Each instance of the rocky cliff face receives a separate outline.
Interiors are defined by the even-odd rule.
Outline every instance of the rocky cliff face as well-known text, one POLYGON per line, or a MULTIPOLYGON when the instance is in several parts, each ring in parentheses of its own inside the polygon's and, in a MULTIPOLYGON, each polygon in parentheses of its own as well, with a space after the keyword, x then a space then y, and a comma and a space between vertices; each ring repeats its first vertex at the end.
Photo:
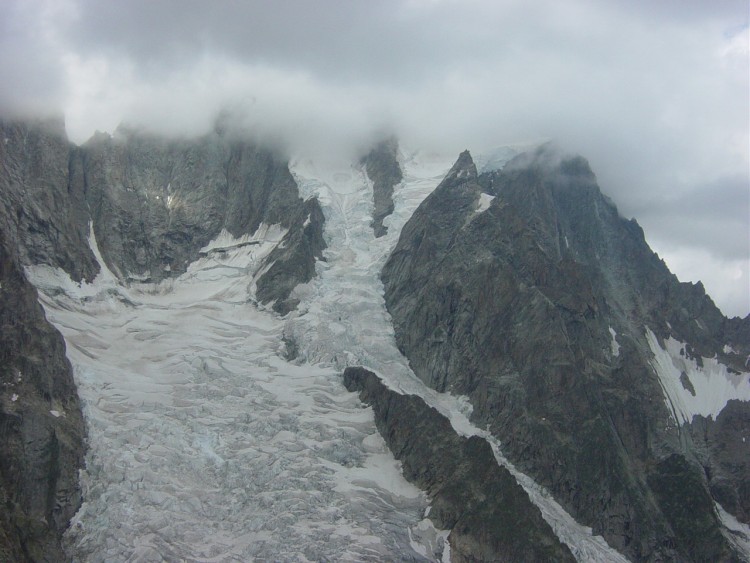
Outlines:
POLYGON ((45 319, 34 288, 25 280, 22 267, 43 264, 63 269, 75 282, 92 281, 101 270, 89 239, 91 225, 104 263, 124 284, 132 280, 158 280, 183 273, 190 262, 198 258, 203 247, 224 231, 235 237, 253 233, 262 225, 278 225, 283 236, 263 262, 254 280, 257 300, 284 315, 297 304, 288 298, 295 285, 312 279, 316 259, 320 259, 325 245, 322 235, 323 215, 316 199, 303 201, 285 162, 271 152, 220 131, 192 140, 169 140, 122 128, 114 137, 99 133, 81 148, 68 143, 62 121, 0 122, 0 334, 2 357, 0 364, 0 560, 64 561, 59 539, 80 504, 77 473, 83 462, 84 429, 81 411, 62 337, 45 319))
POLYGON ((459 563, 475 561, 512 561, 523 562, 552 561, 575 561, 568 548, 560 542, 528 496, 508 470, 497 463, 490 445, 479 437, 464 438, 456 433, 447 419, 416 396, 400 394, 388 389, 374 373, 362 368, 347 368, 344 374, 344 383, 350 391, 357 391, 362 401, 373 408, 378 429, 397 459, 402 462, 404 475, 431 496, 431 507, 429 516, 438 529, 450 529, 451 560, 459 563))
POLYGON ((15 249, 9 242, 4 232, 0 231, 0 561, 64 561, 60 538, 70 519, 80 506, 81 496, 78 484, 78 470, 83 464, 85 430, 70 364, 65 355, 65 345, 61 336, 46 320, 35 290, 25 279, 15 249))
POLYGON ((215 132, 194 140, 167 140, 122 128, 113 136, 97 135, 83 147, 87 196, 95 233, 105 261, 117 277, 156 280, 184 272, 188 264, 198 258, 199 251, 223 230, 236 237, 255 232, 262 225, 279 225, 286 230, 284 238, 268 261, 270 269, 257 280, 259 301, 263 303, 273 302, 277 312, 287 312, 295 305, 286 301, 292 289, 299 283, 309 281, 314 273, 314 260, 321 257, 325 245, 322 238, 323 216, 316 199, 303 202, 286 163, 271 152, 248 142, 215 132))
POLYGON ((367 174, 373 185, 373 198, 374 206, 372 226, 376 237, 384 236, 387 232, 387 228, 383 224, 384 218, 393 213, 394 207, 393 196, 394 186, 402 180, 403 175, 397 159, 398 149, 398 144, 395 138, 391 138, 376 145, 362 160, 367 174))
POLYGON ((0 218, 2 230, 11 248, 17 249, 22 265, 43 263, 62 268, 76 281, 93 279, 100 269, 87 243, 89 214, 87 208, 81 151, 68 142, 62 121, 48 120, 33 122, 0 122, 0 191, 2 198, 0 205, 0 218))
POLYGON ((90 224, 107 267, 123 281, 138 280, 156 281, 183 273, 188 264, 199 257, 200 250, 224 230, 235 237, 253 233, 262 225, 279 225, 285 234, 256 281, 259 302, 272 304, 278 312, 287 313, 295 304, 287 299, 294 286, 312 279, 315 259, 322 259, 324 218, 316 198, 303 202, 285 161, 272 152, 221 130, 190 140, 168 139, 121 127, 114 136, 99 133, 79 149, 68 142, 61 121, 1 122, 0 129, 3 136, 0 155, 3 165, 0 185, 4 198, 0 211, 4 231, 18 251, 23 265, 46 264, 64 269, 74 281, 92 280, 100 270, 88 241, 90 224))
POLYGON ((502 171, 478 175, 470 155, 464 152, 441 184, 414 213, 382 273, 388 310, 392 316, 398 342, 417 376, 436 389, 470 396, 477 425, 491 427, 511 461, 545 485, 572 514, 604 536, 611 545, 636 560, 732 560, 734 555, 715 514, 713 499, 719 500, 740 519, 747 518, 748 452, 728 454, 748 420, 747 401, 728 406, 715 421, 697 417, 692 425, 680 423, 668 406, 653 364, 654 352, 646 338, 649 329, 662 348, 669 337, 684 344, 682 353, 694 359, 718 357, 729 369, 739 373, 750 347, 746 332, 750 319, 725 319, 699 286, 680 283, 648 247, 638 224, 620 218, 615 207, 601 194, 589 166, 581 157, 565 158, 548 147, 512 160, 502 171))

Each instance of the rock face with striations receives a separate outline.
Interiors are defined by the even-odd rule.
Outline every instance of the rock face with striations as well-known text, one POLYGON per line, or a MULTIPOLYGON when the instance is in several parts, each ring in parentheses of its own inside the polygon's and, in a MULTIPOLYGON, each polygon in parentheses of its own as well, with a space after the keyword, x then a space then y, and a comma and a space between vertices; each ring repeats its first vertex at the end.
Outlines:
POLYGON ((388 389, 375 374, 365 369, 349 367, 344 371, 344 383, 349 391, 358 391, 362 401, 373 408, 378 429, 396 458, 401 462, 404 476, 431 496, 431 507, 429 517, 439 529, 450 529, 451 562, 494 561, 536 562, 541 561, 575 561, 568 548, 560 542, 526 493, 507 469, 497 464, 490 445, 483 439, 475 436, 467 438, 458 435, 447 419, 416 396, 400 394, 388 389))
POLYGON ((158 280, 184 272, 188 264, 199 257, 201 249, 224 230, 236 237, 254 233, 261 224, 280 226, 283 237, 265 259, 255 279, 257 299, 283 315, 297 305, 288 297, 296 285, 311 280, 323 250, 323 214, 316 199, 302 200, 286 163, 272 152, 220 130, 193 140, 170 140, 122 128, 113 136, 98 134, 80 148, 68 142, 62 120, 0 122, 0 385, 0 561, 64 561, 59 539, 81 503, 77 474, 83 463, 85 428, 62 336, 46 321, 35 290, 25 279, 23 267, 42 264, 63 269, 75 282, 92 281, 101 269, 90 242, 91 225, 104 263, 126 284, 131 278, 158 280))
POLYGON ((82 502, 78 481, 78 471, 83 465, 85 429, 71 367, 65 355, 65 346, 62 336, 48 323, 37 299, 37 291, 25 280, 16 250, 10 243, 4 232, 0 230, 0 561, 64 561, 60 538, 82 502))
POLYGON ((402 181, 403 175, 397 159, 398 149, 398 143, 394 137, 377 144, 361 161, 369 178, 373 185, 373 199, 374 205, 372 227, 376 237, 384 236, 387 232, 387 228, 383 224, 383 220, 394 211, 393 193, 395 185, 402 181))
POLYGON ((84 176, 80 149, 68 142, 62 120, 49 120, 30 122, 5 122, 0 120, 0 226, 11 248, 17 249, 22 265, 43 264, 61 268, 70 274, 74 280, 92 280, 99 271, 99 266, 87 243, 89 215, 87 209, 84 176))
POLYGON ((387 307, 393 319, 397 340, 417 376, 436 389, 470 396, 474 421, 497 436, 511 461, 549 489, 563 506, 617 549, 635 560, 727 561, 736 558, 713 509, 715 499, 741 520, 748 521, 748 445, 737 444, 750 419, 749 402, 733 401, 715 418, 696 417, 685 425, 667 405, 653 363, 655 354, 648 341, 648 330, 662 349, 669 338, 685 343, 682 353, 692 360, 717 357, 731 372, 739 373, 750 350, 749 319, 725 319, 699 285, 681 284, 647 245, 638 224, 621 218, 613 204, 602 195, 584 158, 566 158, 547 146, 514 159, 501 171, 478 174, 470 155, 465 151, 437 189, 423 202, 403 229, 399 242, 382 271, 387 307))
POLYGON ((107 267, 123 281, 148 279, 154 281, 183 273, 189 263, 198 258, 201 249, 224 230, 236 237, 253 233, 262 225, 279 225, 286 232, 256 280, 259 302, 273 304, 276 311, 286 313, 296 305, 287 298, 295 286, 313 278, 315 259, 323 259, 323 214, 315 197, 303 202, 286 162, 272 152, 220 129, 196 139, 174 140, 122 127, 112 136, 100 132, 80 148, 68 143, 61 120, 38 122, 0 122, 3 141, 0 152, 3 169, 0 185, 3 197, 0 213, 4 231, 19 251, 22 265, 46 264, 64 269, 74 281, 91 281, 100 270, 88 241, 90 224, 107 267))
POLYGON ((259 301, 263 303, 274 302, 275 310, 285 313, 296 305, 286 300, 296 285, 310 280, 314 274, 314 261, 321 258, 325 245, 322 235, 323 214, 316 199, 302 201, 286 162, 269 151, 222 132, 214 132, 192 140, 169 140, 120 127, 114 136, 97 135, 83 147, 87 196, 97 240, 106 264, 122 279, 132 277, 156 280, 184 272, 188 264, 198 258, 199 250, 224 230, 236 237, 255 232, 262 225, 279 225, 286 230, 285 236, 267 263, 274 265, 257 280, 259 301))

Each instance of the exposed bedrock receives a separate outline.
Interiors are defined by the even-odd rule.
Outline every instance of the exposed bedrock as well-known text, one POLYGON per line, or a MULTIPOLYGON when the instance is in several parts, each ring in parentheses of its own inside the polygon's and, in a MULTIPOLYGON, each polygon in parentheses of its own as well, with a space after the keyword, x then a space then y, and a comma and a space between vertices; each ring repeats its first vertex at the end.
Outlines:
POLYGON ((6 236, 18 250, 23 265, 46 264, 64 269, 75 281, 91 281, 100 270, 88 241, 90 223, 106 266, 122 281, 145 280, 156 281, 183 273, 189 264, 199 257, 199 251, 224 230, 236 237, 254 233, 260 225, 279 225, 287 232, 275 251, 265 259, 257 283, 259 300, 284 314, 296 305, 287 298, 295 286, 313 278, 315 260, 323 258, 323 215, 315 198, 303 202, 286 161, 274 152, 221 129, 193 139, 169 139, 121 126, 113 136, 99 132, 80 148, 68 142, 62 121, 49 120, 34 122, 0 121, 3 138, 0 148, 2 198, 0 216, 6 236))
POLYGON ((621 218, 613 204, 602 194, 586 161, 579 157, 567 158, 547 146, 516 158, 501 171, 479 175, 468 152, 463 153, 445 179, 412 215, 382 273, 387 308, 393 319, 397 342, 418 377, 435 389, 469 396, 474 408, 472 418, 479 427, 489 426, 512 462, 550 490, 566 509, 623 553, 636 560, 733 560, 731 549, 721 533, 710 492, 740 519, 747 518, 746 495, 750 474, 721 445, 720 428, 728 423, 707 421, 699 448, 688 427, 675 424, 652 366, 652 354, 644 335, 648 326, 661 340, 669 336, 689 344, 687 353, 695 357, 718 357, 732 369, 740 370, 750 349, 746 333, 750 319, 725 319, 699 285, 680 283, 648 247, 638 223, 621 218))
POLYGON ((567 546, 561 544, 528 495, 505 468, 498 465, 490 445, 479 437, 461 437, 454 431, 449 421, 417 396, 400 394, 388 389, 374 373, 362 368, 346 368, 343 381, 349 391, 358 391, 362 401, 372 406, 377 427, 396 458, 401 461, 405 477, 428 493, 432 502, 429 517, 437 528, 450 530, 451 560, 458 562, 505 561, 524 562, 553 561, 575 561, 567 546))
POLYGON ((314 261, 323 257, 323 216, 317 200, 303 201, 285 160, 269 150, 222 132, 214 132, 191 140, 170 140, 121 127, 114 136, 97 135, 84 145, 84 165, 88 200, 98 242, 107 265, 122 279, 134 275, 156 280, 184 272, 188 264, 198 258, 199 250, 224 230, 236 237, 255 232, 261 224, 277 224, 288 231, 276 249, 266 260, 265 274, 258 280, 258 298, 263 303, 273 302, 277 311, 286 312, 295 306, 286 300, 296 285, 310 280, 314 274, 314 261))
POLYGON ((85 437, 85 429, 71 367, 65 355, 65 346, 62 336, 47 322, 35 290, 25 279, 18 259, 4 232, 0 229, 0 561, 65 561, 60 538, 82 501, 78 481, 78 471, 83 465, 85 437))
POLYGON ((394 137, 379 143, 366 155, 362 159, 368 177, 373 185, 373 199, 374 205, 372 227, 376 237, 384 236, 387 232, 387 228, 383 224, 383 220, 395 211, 393 199, 394 186, 401 182, 403 174, 397 158, 398 154, 398 143, 394 137))
POLYGON ((22 121, 0 121, 0 227, 7 243, 13 252, 17 252, 22 265, 45 264, 64 269, 75 280, 92 280, 100 270, 87 242, 89 217, 87 206, 81 150, 68 142, 62 120, 22 121))

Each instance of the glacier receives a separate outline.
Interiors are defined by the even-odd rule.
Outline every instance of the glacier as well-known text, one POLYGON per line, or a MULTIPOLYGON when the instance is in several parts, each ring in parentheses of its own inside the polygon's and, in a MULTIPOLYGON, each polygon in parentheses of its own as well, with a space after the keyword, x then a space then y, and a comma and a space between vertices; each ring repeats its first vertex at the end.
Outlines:
MULTIPOLYGON (((419 522, 427 504, 423 493, 403 479, 396 462, 377 433, 371 412, 343 387, 339 372, 330 367, 292 364, 282 359, 283 320, 255 305, 248 290, 263 256, 281 237, 261 240, 259 245, 237 245, 225 237, 211 247, 221 246, 225 251, 197 260, 182 277, 157 284, 117 285, 106 268, 92 284, 59 283, 65 276, 46 267, 31 268, 27 274, 38 286, 48 317, 64 334, 89 429, 89 450, 82 479, 84 502, 67 535, 68 550, 75 561, 125 561, 378 560, 412 552, 409 527, 419 522)), ((259 231, 278 235, 278 229, 262 227, 259 231)))
POLYGON ((64 334, 90 436, 85 470, 81 476, 85 501, 66 536, 66 548, 75 561, 279 561, 450 560, 447 532, 430 526, 428 498, 401 475, 400 467, 377 432, 372 412, 341 384, 342 368, 359 364, 377 373, 392 390, 418 395, 449 418, 457 433, 480 436, 490 441, 498 463, 507 466, 579 561, 626 561, 603 540, 575 521, 542 487, 516 469, 502 456, 502 444, 470 421, 471 406, 466 398, 433 391, 416 378, 397 348, 379 274, 407 219, 450 169, 454 159, 442 155, 403 151, 400 159, 405 178, 394 190, 395 212, 384 220, 388 234, 376 239, 371 228, 372 186, 360 163, 323 162, 298 155, 289 162, 303 198, 318 197, 325 216, 326 260, 316 263, 316 277, 293 290, 300 306, 283 318, 255 301, 254 292, 264 259, 284 235, 278 226, 266 225, 237 239, 223 232, 180 277, 155 283, 121 283, 107 270, 92 235, 89 243, 103 270, 92 284, 75 284, 63 272, 44 266, 27 268, 27 276, 38 288, 48 319, 64 334))

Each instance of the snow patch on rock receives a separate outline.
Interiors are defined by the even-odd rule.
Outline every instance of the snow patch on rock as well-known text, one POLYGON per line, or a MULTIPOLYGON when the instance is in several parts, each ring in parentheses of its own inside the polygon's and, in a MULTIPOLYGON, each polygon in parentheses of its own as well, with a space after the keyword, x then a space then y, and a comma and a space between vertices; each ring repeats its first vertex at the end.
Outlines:
POLYGON ((620 346, 616 339, 617 333, 610 325, 609 330, 611 337, 611 353, 613 357, 619 357, 620 346))
POLYGON ((715 507, 720 520, 723 526, 722 532, 727 539, 744 557, 746 561, 750 561, 750 526, 740 522, 732 515, 724 510, 719 503, 715 503, 715 507))
POLYGON ((671 337, 665 339, 663 348, 654 332, 647 328, 646 337, 654 357, 651 363, 664 393, 664 401, 677 424, 689 424, 696 415, 715 419, 724 408, 729 400, 750 401, 750 373, 730 373, 727 367, 715 358, 702 358, 702 366, 685 354, 686 344, 671 337))
POLYGON ((450 547, 448 541, 448 536, 451 530, 441 530, 436 528, 430 519, 425 517, 425 518, 409 529, 410 544, 413 550, 427 559, 431 561, 450 561, 450 547))
POLYGON ((42 292, 61 292, 78 299, 95 297, 104 291, 116 289, 118 285, 118 279, 108 268, 100 252, 93 229, 93 223, 89 222, 88 244, 100 267, 100 271, 91 283, 85 281, 76 282, 71 279, 68 273, 60 268, 43 265, 34 265, 25 267, 26 278, 42 292))
POLYGON ((480 195, 475 213, 479 214, 485 211, 490 207, 491 203, 496 197, 485 193, 481 193, 480 195))

